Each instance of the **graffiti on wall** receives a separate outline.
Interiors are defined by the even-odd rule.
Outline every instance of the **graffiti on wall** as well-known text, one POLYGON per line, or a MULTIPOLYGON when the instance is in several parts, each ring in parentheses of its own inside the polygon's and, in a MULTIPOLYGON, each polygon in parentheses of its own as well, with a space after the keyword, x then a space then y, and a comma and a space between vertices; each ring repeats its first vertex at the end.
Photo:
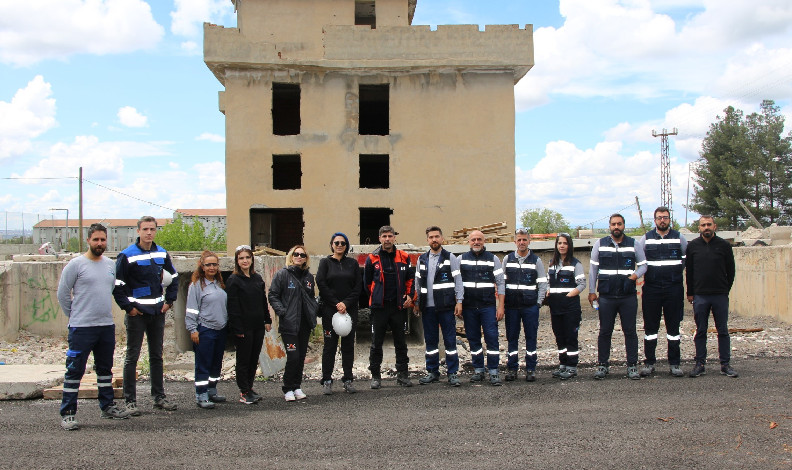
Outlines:
POLYGON ((35 323, 46 323, 56 319, 60 308, 59 304, 53 299, 53 295, 44 276, 38 278, 32 277, 28 278, 27 283, 32 292, 31 315, 32 322, 25 326, 33 325, 35 323))

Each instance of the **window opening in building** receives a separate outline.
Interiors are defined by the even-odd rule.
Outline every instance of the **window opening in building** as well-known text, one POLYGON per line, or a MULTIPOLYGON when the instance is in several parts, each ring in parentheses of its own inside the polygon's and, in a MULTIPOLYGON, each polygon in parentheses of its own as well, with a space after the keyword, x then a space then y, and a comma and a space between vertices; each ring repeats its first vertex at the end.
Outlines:
POLYGON ((366 25, 371 26, 372 29, 376 29, 376 10, 374 1, 355 1, 355 25, 366 25))
POLYGON ((390 218, 394 210, 387 208, 360 208, 360 244, 379 244, 379 230, 381 226, 390 225, 390 218))
POLYGON ((304 220, 302 208, 290 208, 288 209, 250 209, 251 245, 254 249, 259 246, 265 246, 286 252, 293 246, 303 243, 304 220))
POLYGON ((389 85, 359 85, 359 135, 389 135, 389 85))
POLYGON ((359 184, 359 188, 378 189, 385 189, 389 188, 389 155, 361 155, 359 157, 359 169, 360 167, 359 184))
POLYGON ((300 115, 300 84, 295 84, 273 83, 272 88, 273 92, 272 101, 273 135, 299 135, 301 122, 300 115))
POLYGON ((288 190, 301 189, 301 175, 302 177, 300 155, 273 155, 272 173, 273 175, 273 189, 278 190, 288 190))

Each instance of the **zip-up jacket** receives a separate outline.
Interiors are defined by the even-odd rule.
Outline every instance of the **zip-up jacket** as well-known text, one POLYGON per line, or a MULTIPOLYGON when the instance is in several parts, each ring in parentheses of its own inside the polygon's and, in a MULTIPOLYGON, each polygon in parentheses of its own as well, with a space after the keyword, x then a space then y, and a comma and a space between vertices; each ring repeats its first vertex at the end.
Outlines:
POLYGON ((538 303, 539 299, 543 299, 546 292, 547 279, 544 275, 544 267, 540 259, 533 251, 529 250, 529 253, 524 262, 521 263, 515 252, 508 254, 504 260, 504 279, 506 284, 505 299, 504 304, 506 308, 517 309, 530 307, 538 303))
POLYGON ((279 333, 284 334, 298 335, 302 321, 307 320, 312 330, 317 324, 317 318, 315 313, 318 309, 315 298, 315 291, 314 276, 307 270, 293 265, 279 270, 273 278, 269 291, 268 301, 279 318, 279 333), (314 309, 309 308, 306 302, 314 302, 314 309))
POLYGON ((639 244, 643 247, 647 262, 647 271, 644 277, 645 285, 656 287, 668 287, 682 283, 687 242, 681 234, 677 231, 670 229, 665 237, 660 236, 656 229, 652 229, 639 240, 639 244))
POLYGON ((145 251, 139 246, 140 238, 135 243, 119 253, 116 262, 116 279, 113 295, 118 306, 129 314, 135 307, 140 313, 155 315, 160 314, 164 303, 172 304, 177 299, 178 289, 178 275, 166 250, 152 242, 151 248, 145 251), (172 283, 163 291, 162 282, 162 270, 168 271, 172 277, 172 283))
POLYGON ((269 312, 266 294, 266 287, 263 279, 257 272, 248 277, 243 274, 231 274, 226 283, 226 292, 228 296, 228 322, 229 330, 234 334, 243 334, 247 331, 265 328, 266 324, 271 324, 272 320, 269 312))
POLYGON ((688 245, 686 261, 687 277, 687 295, 728 295, 735 279, 735 263, 732 246, 729 242, 714 234, 709 243, 705 242, 701 236, 691 241, 688 245))
MULTIPOLYGON (((455 283, 461 275, 460 270, 452 270, 451 253, 444 249, 441 249, 432 284, 432 294, 435 307, 438 311, 452 309, 456 306, 455 283)), ((420 284, 420 292, 418 296, 420 311, 426 311, 429 292, 427 287, 428 283, 424 278, 428 275, 429 269, 429 250, 418 258, 418 268, 415 273, 416 280, 416 284, 420 284)))
MULTIPOLYGON (((369 304, 371 308, 384 308, 385 290, 384 282, 385 280, 385 275, 382 269, 381 254, 382 246, 377 248, 367 257, 364 268, 364 286, 369 296, 369 304)), ((404 301, 404 296, 414 297, 413 283, 414 275, 414 271, 411 267, 411 261, 408 254, 402 250, 395 249, 394 261, 396 268, 396 277, 397 281, 396 292, 397 304, 402 305, 404 301)))
POLYGON ((217 280, 209 281, 204 279, 191 283, 188 289, 185 322, 186 329, 191 333, 197 332, 200 325, 214 330, 223 330, 226 326, 228 322, 227 301, 228 300, 226 291, 222 288, 217 280))

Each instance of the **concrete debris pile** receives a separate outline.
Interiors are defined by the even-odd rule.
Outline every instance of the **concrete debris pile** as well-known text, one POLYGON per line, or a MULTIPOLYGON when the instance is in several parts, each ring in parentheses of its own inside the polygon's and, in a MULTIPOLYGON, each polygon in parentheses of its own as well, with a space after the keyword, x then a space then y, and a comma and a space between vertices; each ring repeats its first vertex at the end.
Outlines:
POLYGON ((767 234, 765 230, 761 230, 755 227, 750 227, 744 231, 743 231, 741 235, 743 239, 757 239, 768 238, 767 234))
POLYGON ((464 228, 453 231, 452 235, 446 238, 447 244, 453 245, 456 244, 466 244, 468 235, 474 231, 481 231, 484 235, 485 239, 485 243, 503 243, 512 241, 512 234, 508 230, 508 224, 504 222, 483 225, 478 227, 464 228))

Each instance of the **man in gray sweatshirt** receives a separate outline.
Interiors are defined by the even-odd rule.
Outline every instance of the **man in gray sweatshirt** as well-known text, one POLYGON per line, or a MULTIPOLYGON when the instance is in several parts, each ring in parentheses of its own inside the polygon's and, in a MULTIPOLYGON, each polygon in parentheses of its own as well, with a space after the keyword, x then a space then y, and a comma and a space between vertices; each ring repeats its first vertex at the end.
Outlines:
POLYGON ((70 261, 63 270, 57 292, 58 301, 65 315, 69 317, 68 334, 69 347, 67 351, 66 366, 62 403, 60 409, 61 425, 64 430, 75 430, 79 428, 75 418, 80 381, 84 375, 89 354, 93 352, 96 369, 99 405, 102 411, 101 418, 114 419, 127 419, 130 411, 115 404, 112 382, 112 371, 115 341, 115 326, 112 313, 113 292, 116 276, 115 263, 103 255, 107 242, 107 229, 100 224, 92 224, 88 230, 88 252, 70 261))

